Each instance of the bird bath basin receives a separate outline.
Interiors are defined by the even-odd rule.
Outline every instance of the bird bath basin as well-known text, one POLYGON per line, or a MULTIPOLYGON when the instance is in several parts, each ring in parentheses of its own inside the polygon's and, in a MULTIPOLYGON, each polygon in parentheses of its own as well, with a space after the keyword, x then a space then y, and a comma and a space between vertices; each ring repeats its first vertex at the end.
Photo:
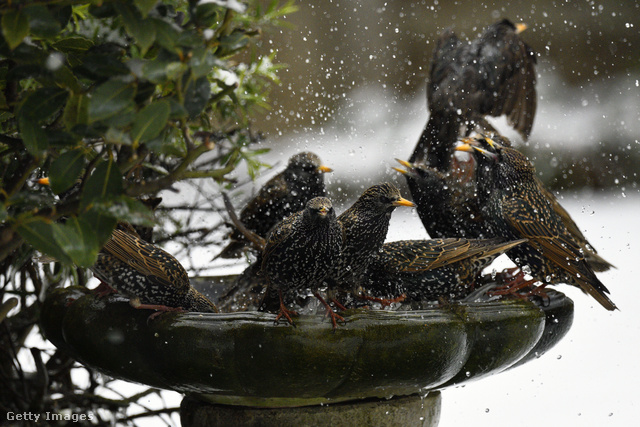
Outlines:
POLYGON ((296 328, 284 323, 274 324, 275 314, 255 312, 219 313, 166 313, 148 322, 150 311, 133 309, 126 300, 116 295, 98 298, 84 288, 55 289, 45 301, 42 313, 43 328, 48 339, 83 363, 114 377, 190 394, 209 404, 233 405, 268 408, 296 407, 399 396, 420 395, 497 373, 536 357, 555 345, 567 332, 573 320, 573 302, 561 293, 549 290, 550 301, 544 306, 523 300, 478 301, 428 306, 421 310, 397 311, 355 309, 344 312, 346 324, 333 331, 330 323, 320 315, 302 315, 296 319, 296 328))

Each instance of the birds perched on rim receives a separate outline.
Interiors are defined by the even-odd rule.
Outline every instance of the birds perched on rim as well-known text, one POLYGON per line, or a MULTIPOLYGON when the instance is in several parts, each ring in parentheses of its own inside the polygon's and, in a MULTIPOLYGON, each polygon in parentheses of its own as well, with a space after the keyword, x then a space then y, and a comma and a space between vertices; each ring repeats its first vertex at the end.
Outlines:
POLYGON ((331 293, 340 290, 356 295, 360 294, 358 288, 364 271, 373 257, 381 248, 386 237, 392 212, 399 206, 415 206, 412 202, 401 197, 399 189, 391 183, 384 183, 372 186, 365 190, 352 206, 336 218, 343 233, 342 251, 340 255, 327 276, 327 282, 331 293))
POLYGON ((261 272, 269 283, 265 298, 269 298, 273 292, 277 292, 279 301, 279 310, 276 322, 283 316, 293 325, 291 316, 298 315, 295 311, 288 309, 286 301, 307 289, 311 290, 327 309, 335 329, 337 320, 343 319, 334 312, 318 292, 332 265, 340 258, 343 239, 341 230, 336 217, 335 211, 330 200, 324 197, 316 197, 307 202, 304 209, 287 217, 275 226, 269 234, 262 256, 261 272))
POLYGON ((475 281, 485 267, 489 265, 494 259, 508 250, 526 241, 522 239, 504 243, 503 239, 472 239, 446 238, 442 239, 397 241, 384 244, 379 252, 374 255, 364 274, 363 286, 371 296, 386 298, 393 298, 405 294, 410 301, 433 301, 443 297, 449 299, 459 299, 469 294, 473 289, 475 281))
POLYGON ((91 269, 100 280, 123 295, 130 297, 130 303, 134 308, 159 310, 159 313, 167 311, 177 311, 218 312, 216 306, 203 295, 191 286, 187 272, 181 264, 171 255, 157 246, 146 242, 135 235, 117 228, 113 232, 109 240, 98 255, 97 261, 91 269))
MULTIPOLYGON (((550 204, 555 213, 559 216, 567 230, 580 246, 585 258, 593 270, 597 272, 606 271, 614 266, 600 256, 595 249, 586 238, 570 215, 562 206, 552 192, 547 189, 537 175, 534 178, 539 190, 550 204)), ((475 145, 490 150, 497 146, 502 147, 511 147, 511 143, 508 138, 497 135, 490 138, 479 135, 472 138, 463 138, 462 142, 466 144, 462 146, 461 150, 468 150, 465 145, 475 145)), ((468 196, 468 201, 465 206, 478 206, 477 197, 468 196)), ((484 218, 481 212, 474 212, 475 216, 474 220, 484 223, 484 218)))
POLYGON ((478 199, 489 232, 492 236, 510 240, 525 238, 529 241, 511 249, 507 253, 511 260, 545 285, 550 284, 566 283, 577 286, 590 295, 609 311, 618 308, 608 297, 609 291, 596 276, 585 256, 579 242, 566 227, 561 217, 554 209, 552 204, 540 189, 540 185, 535 176, 535 169, 526 157, 515 149, 494 144, 487 148, 466 144, 456 149, 471 152, 478 163, 476 170, 478 191, 478 199))
POLYGON ((530 134, 536 109, 535 72, 536 54, 520 37, 520 33, 527 27, 523 24, 514 24, 507 19, 502 19, 485 29, 479 37, 467 43, 461 42, 452 29, 445 30, 438 39, 433 54, 427 90, 427 98, 430 117, 426 127, 409 161, 413 162, 422 161, 442 171, 447 171, 450 167, 453 145, 459 136, 466 136, 478 126, 487 127, 484 117, 506 115, 509 123, 526 139, 530 134))
MULTIPOLYGON (((268 181, 240 212, 239 218, 246 228, 264 238, 274 226, 287 216, 303 209, 306 203, 313 198, 325 196, 324 174, 333 171, 329 167, 322 165, 320 158, 316 154, 309 152, 301 152, 291 157, 284 171, 278 174, 268 181)), ((236 258, 241 256, 248 242, 241 232, 235 230, 230 233, 231 241, 217 257, 226 258, 236 258)))

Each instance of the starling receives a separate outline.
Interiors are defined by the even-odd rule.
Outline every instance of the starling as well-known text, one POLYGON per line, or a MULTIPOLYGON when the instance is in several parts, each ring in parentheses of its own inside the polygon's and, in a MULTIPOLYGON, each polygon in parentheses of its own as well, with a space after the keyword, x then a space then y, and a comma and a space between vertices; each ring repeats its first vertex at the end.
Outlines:
POLYGON ((380 252, 375 255, 364 274, 364 286, 370 295, 387 298, 391 298, 406 295, 409 300, 418 301, 432 301, 440 298, 457 299, 464 297, 473 290, 474 282, 481 272, 487 266, 497 257, 506 251, 526 241, 524 239, 508 242, 498 239, 469 239, 448 238, 444 239, 398 241, 384 244, 380 252))
POLYGON ((422 161, 442 171, 449 170, 453 146, 459 136, 466 136, 479 124, 486 128, 485 115, 496 116, 507 115, 508 122, 526 139, 530 135, 536 108, 535 75, 536 54, 518 35, 527 27, 523 24, 515 25, 506 18, 490 26, 476 39, 467 43, 462 43, 451 29, 444 30, 437 42, 433 55, 427 91, 427 98, 430 115, 427 125, 410 159, 411 162, 422 161))
POLYGON ((325 305, 335 327, 336 318, 341 319, 330 308, 318 292, 330 268, 340 257, 342 241, 342 234, 331 201, 324 197, 317 197, 308 201, 304 209, 287 217, 273 228, 268 237, 262 256, 262 273, 269 283, 262 309, 269 311, 265 304, 275 291, 278 295, 279 303, 279 311, 276 322, 283 316, 293 325, 291 316, 298 313, 287 308, 285 301, 308 289, 325 305))
MULTIPOLYGON (((570 215, 561 205, 553 193, 547 189, 536 174, 535 179, 539 190, 551 205, 554 211, 561 219, 567 230, 581 247, 587 261, 593 270, 597 272, 606 271, 614 266, 600 256, 592 245, 588 241, 570 215)), ((477 145, 483 148, 491 150, 497 145, 504 147, 511 147, 511 142, 506 138, 499 135, 494 135, 490 138, 482 136, 471 138, 466 138, 462 141, 471 145, 477 145)), ((473 200, 470 195, 469 196, 470 200, 473 200)))
POLYGON ((397 187, 389 183, 385 183, 369 187, 355 203, 338 217, 338 222, 341 226, 343 237, 342 252, 327 278, 330 290, 335 291, 341 290, 357 295, 362 275, 372 258, 381 248, 386 237, 392 212, 399 206, 415 206, 412 202, 402 198, 400 192, 397 187))
POLYGON ((460 146, 456 149, 464 151, 472 151, 478 164, 476 169, 478 190, 478 198, 490 236, 511 240, 526 238, 528 242, 510 249, 506 254, 524 271, 529 272, 533 278, 543 283, 543 285, 565 283, 577 286, 597 300, 602 306, 612 311, 617 308, 607 295, 609 291, 600 281, 589 264, 577 239, 569 232, 561 217, 554 209, 552 204, 540 189, 540 185, 535 176, 535 169, 525 156, 515 149, 494 144, 489 150, 478 146, 460 146))
POLYGON ((419 163, 411 163, 398 159, 396 160, 407 169, 393 168, 404 175, 416 206, 418 214, 427 232, 431 238, 445 238, 449 237, 470 238, 484 238, 484 222, 477 202, 475 182, 472 175, 469 179, 460 175, 459 169, 453 169, 447 172, 442 172, 435 168, 419 163))
MULTIPOLYGON (((303 210, 309 199, 325 196, 324 174, 333 170, 323 165, 318 156, 309 152, 302 152, 291 157, 285 170, 274 177, 263 186, 258 193, 242 210, 239 218, 246 228, 265 238, 273 227, 290 214, 303 210)), ((248 242, 241 232, 234 230, 230 235, 231 241, 218 256, 222 258, 239 258, 248 242)))
POLYGON ((115 229, 109 240, 98 255, 97 262, 91 269, 100 280, 122 294, 131 298, 130 302, 133 307, 143 309, 154 309, 160 311, 177 311, 182 310, 204 312, 217 312, 215 305, 190 285, 189 277, 183 266, 171 255, 160 248, 120 229, 115 229))

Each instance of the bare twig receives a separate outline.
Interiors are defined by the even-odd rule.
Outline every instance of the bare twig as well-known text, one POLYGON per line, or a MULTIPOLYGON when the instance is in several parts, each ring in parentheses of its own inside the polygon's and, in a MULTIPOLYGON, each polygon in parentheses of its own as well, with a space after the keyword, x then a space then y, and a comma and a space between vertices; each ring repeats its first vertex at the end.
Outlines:
POLYGON ((225 207, 230 218, 234 225, 244 236, 248 240, 261 252, 264 248, 266 244, 265 239, 255 233, 247 228, 240 220, 237 216, 234 208, 226 192, 222 192, 222 196, 225 204, 225 207))

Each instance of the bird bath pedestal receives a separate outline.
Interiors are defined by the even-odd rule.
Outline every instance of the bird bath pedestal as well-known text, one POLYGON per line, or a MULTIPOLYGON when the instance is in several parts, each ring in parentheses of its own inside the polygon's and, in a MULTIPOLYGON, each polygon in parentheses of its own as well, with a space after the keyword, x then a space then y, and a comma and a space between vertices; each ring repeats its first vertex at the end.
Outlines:
POLYGON ((98 299, 84 288, 55 289, 45 301, 42 313, 42 327, 50 341, 83 363, 114 377, 186 393, 181 408, 182 426, 219 425, 334 425, 338 421, 352 425, 395 425, 438 425, 441 397, 439 390, 494 374, 537 357, 556 344, 569 331, 573 318, 573 302, 562 294, 548 290, 549 300, 543 306, 524 300, 462 302, 410 311, 349 310, 343 314, 347 323, 334 330, 322 315, 302 315, 296 319, 296 328, 284 323, 274 325, 275 315, 255 312, 221 313, 166 313, 148 322, 149 310, 135 310, 118 295, 98 299))

